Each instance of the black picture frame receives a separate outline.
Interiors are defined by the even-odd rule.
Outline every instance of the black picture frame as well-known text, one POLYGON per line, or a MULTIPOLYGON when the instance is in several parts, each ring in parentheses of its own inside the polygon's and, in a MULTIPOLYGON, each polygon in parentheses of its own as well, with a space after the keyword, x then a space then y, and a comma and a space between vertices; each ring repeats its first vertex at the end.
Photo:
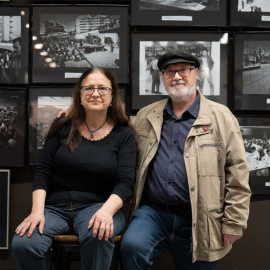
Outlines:
POLYGON ((0 78, 1 84, 27 84, 29 81, 29 25, 29 8, 27 7, 1 6, 0 13, 0 26, 1 24, 0 33, 0 78))
POLYGON ((259 4, 254 2, 253 0, 230 0, 230 26, 246 26, 255 27, 253 26, 260 27, 269 27, 270 25, 270 2, 267 0, 260 0, 260 2, 264 2, 263 6, 256 6, 259 4))
POLYGON ((25 149, 26 109, 26 89, 19 89, 0 87, 0 156, 5 157, 0 159, 0 166, 24 166, 25 160, 25 149))
POLYGON ((5 250, 9 249, 9 213, 10 193, 10 170, 4 169, 0 169, 0 250, 5 250))
POLYGON ((270 149, 269 139, 270 139, 270 116, 256 116, 248 115, 246 116, 237 116, 238 122, 239 120, 240 130, 243 138, 246 151, 247 158, 247 162, 249 169, 250 173, 249 180, 250 187, 253 194, 270 194, 270 182, 269 178, 270 172, 270 160, 268 160, 268 155, 264 156, 267 150, 270 149), (252 150, 253 146, 256 149, 252 150), (255 158, 259 156, 259 159, 255 158))
POLYGON ((170 49, 177 49, 177 48, 189 51, 199 57, 201 50, 206 49, 214 62, 214 66, 211 73, 214 85, 214 95, 210 95, 210 86, 207 80, 204 80, 204 84, 202 89, 198 88, 205 96, 214 101, 227 105, 227 79, 228 43, 228 32, 193 32, 185 33, 181 32, 165 33, 150 33, 146 32, 136 33, 135 32, 131 34, 132 40, 132 64, 131 68, 132 72, 132 109, 139 109, 153 102, 166 98, 167 94, 163 85, 161 76, 159 75, 160 86, 159 89, 152 90, 152 77, 159 71, 157 71, 151 75, 151 70, 150 63, 161 55, 165 53, 170 49), (157 93, 151 93, 155 91, 157 93))
POLYGON ((171 1, 165 0, 160 1, 158 0, 131 0, 131 25, 138 26, 208 26, 227 26, 227 0, 193 1, 185 1, 189 3, 183 3, 183 1, 175 1, 175 4, 171 1))
POLYGON ((266 110, 270 109, 270 90, 269 73, 270 47, 268 43, 270 43, 270 32, 244 32, 240 33, 234 33, 234 106, 234 110, 266 110))
POLYGON ((105 67, 112 71, 119 83, 128 83, 129 76, 128 71, 128 6, 98 5, 80 5, 72 6, 68 5, 60 6, 44 6, 40 5, 38 6, 33 6, 33 44, 32 83, 74 83, 75 81, 87 67, 94 66, 105 67))
POLYGON ((58 112, 62 110, 67 108, 72 103, 72 99, 73 87, 60 87, 56 88, 52 87, 29 87, 29 129, 28 127, 29 135, 29 165, 36 165, 41 151, 43 147, 44 142, 44 138, 48 131, 53 121, 57 116, 58 112))

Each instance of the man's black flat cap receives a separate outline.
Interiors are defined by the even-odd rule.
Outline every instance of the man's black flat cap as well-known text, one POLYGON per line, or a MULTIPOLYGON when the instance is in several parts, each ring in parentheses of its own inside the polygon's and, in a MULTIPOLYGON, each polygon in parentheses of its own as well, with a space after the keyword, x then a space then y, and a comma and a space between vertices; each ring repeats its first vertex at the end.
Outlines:
POLYGON ((171 64, 183 62, 184 63, 189 63, 193 64, 196 68, 199 68, 200 66, 200 62, 198 58, 192 55, 186 51, 175 49, 176 50, 171 50, 166 53, 159 58, 158 63, 157 65, 160 71, 164 70, 166 67, 167 66, 171 64))

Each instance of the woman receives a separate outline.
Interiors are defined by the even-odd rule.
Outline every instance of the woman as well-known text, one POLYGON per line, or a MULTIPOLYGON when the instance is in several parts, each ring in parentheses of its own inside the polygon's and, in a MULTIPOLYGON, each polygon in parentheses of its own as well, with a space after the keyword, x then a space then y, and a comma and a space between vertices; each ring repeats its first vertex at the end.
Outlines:
POLYGON ((17 269, 46 269, 43 256, 51 249, 54 234, 64 234, 74 231, 79 235, 81 250, 81 263, 82 269, 109 269, 114 246, 113 241, 113 236, 121 233, 125 225, 124 215, 120 210, 124 201, 131 196, 134 184, 136 151, 135 138, 132 130, 128 124, 128 119, 123 110, 116 81, 110 72, 105 69, 94 67, 85 71, 76 83, 73 95, 73 103, 67 116, 58 120, 53 124, 48 133, 35 173, 33 184, 33 201, 31 214, 16 228, 16 233, 13 239, 11 249, 17 269))

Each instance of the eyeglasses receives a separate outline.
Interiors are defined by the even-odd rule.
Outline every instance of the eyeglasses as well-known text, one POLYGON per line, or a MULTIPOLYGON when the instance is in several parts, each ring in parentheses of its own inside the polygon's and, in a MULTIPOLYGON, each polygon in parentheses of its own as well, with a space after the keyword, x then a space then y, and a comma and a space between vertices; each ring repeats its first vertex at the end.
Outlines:
POLYGON ((108 94, 112 89, 108 87, 100 87, 86 86, 82 86, 81 89, 86 95, 92 95, 96 89, 98 91, 99 95, 104 96, 108 94))
POLYGON ((163 70, 162 73, 165 78, 166 79, 170 79, 175 77, 176 73, 176 72, 182 77, 186 77, 190 76, 191 72, 191 70, 194 70, 195 68, 196 67, 193 67, 189 68, 182 68, 177 70, 173 70, 167 69, 169 70, 163 70))

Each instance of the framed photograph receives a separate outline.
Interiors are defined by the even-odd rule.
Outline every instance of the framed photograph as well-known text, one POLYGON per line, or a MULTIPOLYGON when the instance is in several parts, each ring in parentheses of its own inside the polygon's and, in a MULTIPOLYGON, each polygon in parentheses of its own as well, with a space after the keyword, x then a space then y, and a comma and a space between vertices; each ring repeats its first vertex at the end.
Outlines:
POLYGON ((268 0, 231 0, 230 7, 231 5, 230 16, 230 24, 231 26, 235 26, 268 27, 270 26, 270 1, 268 0))
POLYGON ((244 141, 245 151, 246 149, 247 162, 250 174, 250 186, 253 194, 270 194, 270 142, 270 118, 266 116, 244 116, 240 117, 241 116, 237 117, 239 122, 241 133, 244 141))
POLYGON ((29 165, 36 165, 39 157, 40 151, 42 150, 44 142, 44 138, 49 130, 52 123, 57 116, 60 111, 68 108, 72 103, 72 96, 73 88, 60 88, 42 87, 36 88, 34 87, 29 89, 29 165))
POLYGON ((227 26, 227 0, 154 0, 131 0, 131 25, 158 26, 227 26))
POLYGON ((172 33, 132 33, 132 109, 139 109, 155 101, 166 98, 167 94, 162 81, 162 77, 157 67, 157 63, 160 56, 164 54, 169 50, 174 49, 181 49, 189 52, 199 58, 201 62, 201 66, 198 73, 197 84, 197 89, 207 97, 212 100, 227 105, 227 59, 228 33, 224 32, 214 33, 190 33, 183 33, 176 32, 172 33))
POLYGON ((13 89, 0 87, 0 156, 5 158, 0 158, 0 166, 24 166, 25 154, 25 134, 26 112, 25 97, 26 93, 26 89, 13 89))
POLYGON ((10 170, 1 169, 0 172, 0 250, 7 249, 9 249, 9 243, 8 239, 9 233, 9 216, 10 186, 10 170))
POLYGON ((1 6, 0 13, 0 72, 1 84, 28 84, 29 73, 28 68, 29 70, 29 8, 25 7, 13 7, 1 6))
POLYGON ((234 34, 234 57, 235 61, 234 68, 235 66, 234 79, 234 106, 235 110, 266 110, 270 109, 270 81, 269 77, 270 69, 270 32, 244 32, 234 34))
POLYGON ((128 6, 97 6, 93 5, 75 6, 33 6, 33 52, 32 83, 74 83, 86 68, 93 66, 105 67, 111 70, 119 83, 128 83, 128 6))

